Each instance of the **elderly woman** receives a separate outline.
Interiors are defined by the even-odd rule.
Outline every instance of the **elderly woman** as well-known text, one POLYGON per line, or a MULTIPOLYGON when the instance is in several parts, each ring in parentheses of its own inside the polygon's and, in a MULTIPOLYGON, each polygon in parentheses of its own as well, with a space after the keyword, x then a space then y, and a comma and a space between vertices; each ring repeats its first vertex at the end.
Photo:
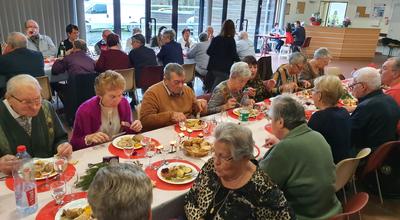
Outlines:
MULTIPOLYGON (((243 94, 242 90, 250 78, 251 74, 250 70, 248 66, 245 62, 238 62, 234 64, 231 67, 229 79, 222 82, 215 88, 210 99, 208 103, 208 109, 207 113, 210 114, 215 113, 233 108, 240 104, 249 105, 254 105, 254 99, 242 100, 243 94)), ((252 88, 248 88, 249 95, 253 96, 255 94, 255 90, 252 88)))
POLYGON ((172 29, 168 29, 163 32, 162 37, 162 42, 163 44, 160 51, 157 55, 157 57, 161 63, 165 66, 169 63, 177 63, 182 65, 183 63, 183 55, 182 51, 181 44, 175 41, 176 32, 172 29))
POLYGON ((341 211, 341 205, 335 194, 335 168, 330 147, 322 135, 317 132, 310 129, 307 125, 303 106, 287 94, 275 97, 271 105, 272 132, 276 137, 267 139, 266 144, 275 144, 260 163, 260 166, 283 191, 290 205, 294 210, 298 219, 327 219, 341 211))
POLYGON ((332 58, 327 48, 323 47, 322 47, 318 49, 314 52, 314 54, 313 59, 309 60, 304 67, 304 68, 300 75, 300 80, 306 80, 313 85, 313 80, 318 77, 324 75, 324 67, 328 65, 332 58))
POLYGON ((251 131, 249 129, 233 123, 227 123, 219 125, 216 129, 215 134, 216 140, 214 144, 215 149, 213 157, 204 165, 200 173, 193 186, 186 196, 185 212, 188 219, 290 219, 295 217, 287 202, 282 192, 271 180, 268 175, 259 169, 255 160, 250 160, 253 158, 254 142, 251 131))
POLYGON ((315 86, 312 93, 312 98, 315 105, 319 110, 313 114, 307 125, 314 130, 322 134, 330 146, 333 156, 334 162, 337 163, 342 160, 352 156, 351 141, 351 131, 350 116, 345 108, 337 106, 338 101, 344 93, 344 89, 340 80, 337 76, 331 76, 327 75, 316 78, 314 82, 315 86))
POLYGON ((300 87, 307 88, 311 86, 309 82, 305 80, 298 80, 298 74, 300 74, 307 62, 306 57, 302 53, 296 52, 290 55, 288 64, 282 64, 276 71, 273 75, 273 79, 276 81, 276 85, 272 92, 275 94, 279 94, 285 92, 296 92, 300 87))
POLYGON ((116 34, 112 33, 107 36, 107 44, 108 50, 102 51, 98 60, 96 63, 95 70, 98 72, 103 72, 107 70, 126 69, 131 67, 131 66, 128 55, 125 52, 121 51, 119 44, 120 44, 119 36, 116 34))
POLYGON ((258 73, 257 72, 257 61, 255 57, 253 56, 248 56, 244 57, 243 62, 247 63, 251 72, 251 76, 244 88, 253 88, 255 89, 254 100, 257 102, 263 101, 263 100, 272 96, 272 90, 275 85, 275 81, 273 80, 262 81, 258 73))
POLYGON ((88 201, 93 211, 93 216, 98 220, 107 220, 111 219, 126 220, 147 220, 151 219, 152 190, 153 190, 152 184, 149 178, 140 167, 130 164, 122 163, 110 164, 110 165, 102 168, 97 172, 88 190, 88 201))
POLYGON ((123 131, 129 133, 141 131, 142 126, 140 121, 136 120, 132 123, 131 111, 129 103, 123 96, 126 82, 122 75, 113 71, 109 70, 102 73, 95 79, 95 89, 96 95, 82 104, 77 111, 72 134, 71 142, 75 150, 85 148, 89 146, 106 142, 111 140, 112 136, 123 131))

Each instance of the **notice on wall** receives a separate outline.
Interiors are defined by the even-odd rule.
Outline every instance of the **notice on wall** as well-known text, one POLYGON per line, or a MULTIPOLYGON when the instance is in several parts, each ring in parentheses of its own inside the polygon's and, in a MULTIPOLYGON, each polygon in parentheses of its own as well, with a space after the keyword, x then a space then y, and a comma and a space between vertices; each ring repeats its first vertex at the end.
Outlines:
POLYGON ((385 10, 386 4, 382 3, 376 3, 374 4, 373 13, 373 17, 382 17, 384 16, 384 12, 385 10))

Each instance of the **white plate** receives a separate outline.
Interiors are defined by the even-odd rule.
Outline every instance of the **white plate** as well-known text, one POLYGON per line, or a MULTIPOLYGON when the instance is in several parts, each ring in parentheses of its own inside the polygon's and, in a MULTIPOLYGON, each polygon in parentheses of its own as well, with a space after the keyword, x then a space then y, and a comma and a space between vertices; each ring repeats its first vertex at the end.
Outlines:
POLYGON ((186 122, 185 125, 184 130, 191 129, 193 131, 202 131, 203 129, 203 128, 207 127, 207 123, 205 123, 205 121, 201 119, 189 119, 185 120, 188 122, 189 121, 195 121, 200 120, 202 125, 201 128, 197 128, 187 127, 186 122))
POLYGON ((57 220, 61 220, 61 216, 63 212, 64 209, 80 208, 84 208, 88 203, 87 198, 80 198, 82 199, 75 200, 68 203, 61 207, 56 214, 54 219, 57 220))
MULTIPOLYGON (((124 135, 120 136, 116 138, 112 141, 112 145, 117 148, 120 149, 124 150, 123 149, 123 148, 118 146, 117 144, 121 139, 127 137, 132 138, 136 135, 124 135)), ((142 144, 140 147, 136 147, 135 149, 138 149, 142 148, 142 144)))
MULTIPOLYGON (((256 118, 260 113, 260 111, 256 109, 253 109, 249 110, 254 112, 252 112, 253 114, 250 113, 249 118, 256 118)), ((239 117, 240 117, 240 112, 242 108, 237 108, 233 110, 233 113, 239 117)))
POLYGON ((163 181, 167 183, 172 184, 178 185, 185 184, 189 183, 195 180, 197 177, 198 172, 196 168, 190 164, 183 162, 172 162, 167 165, 165 165, 161 167, 157 170, 157 176, 163 181), (165 168, 169 168, 175 166, 180 166, 178 165, 183 165, 192 169, 192 173, 195 174, 189 179, 182 181, 178 181, 178 182, 170 180, 165 179, 161 174, 161 170, 165 168))
MULTIPOLYGON (((36 161, 40 161, 39 160, 47 163, 49 162, 53 163, 53 173, 50 174, 47 178, 49 178, 53 177, 57 175, 57 173, 54 169, 54 158, 34 158, 33 160, 35 164, 36 161)), ((38 180, 45 180, 46 178, 47 177, 41 177, 39 178, 35 178, 36 182, 38 180)))

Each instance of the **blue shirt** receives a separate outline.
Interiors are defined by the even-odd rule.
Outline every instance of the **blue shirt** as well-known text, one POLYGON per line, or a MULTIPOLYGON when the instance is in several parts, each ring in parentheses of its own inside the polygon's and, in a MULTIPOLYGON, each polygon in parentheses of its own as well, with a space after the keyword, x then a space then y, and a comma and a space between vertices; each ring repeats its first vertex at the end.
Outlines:
POLYGON ((158 59, 163 63, 163 66, 165 66, 169 63, 174 63, 183 64, 183 58, 182 49, 180 44, 174 41, 172 41, 162 46, 160 51, 157 55, 158 59))

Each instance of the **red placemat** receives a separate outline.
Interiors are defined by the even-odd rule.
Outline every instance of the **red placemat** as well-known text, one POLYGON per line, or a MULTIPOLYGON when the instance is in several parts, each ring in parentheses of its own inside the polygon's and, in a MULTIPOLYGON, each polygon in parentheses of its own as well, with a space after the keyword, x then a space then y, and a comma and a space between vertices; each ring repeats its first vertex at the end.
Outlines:
MULTIPOLYGON (((148 166, 145 170, 146 174, 148 175, 150 179, 156 182, 155 185, 155 187, 160 189, 167 190, 183 190, 191 188, 193 184, 193 182, 185 184, 178 185, 172 184, 167 183, 163 181, 159 178, 157 174, 157 170, 151 169, 148 166)), ((196 168, 197 171, 200 171, 200 167, 199 169, 198 166, 190 162, 185 160, 171 159, 166 161, 171 162, 182 162, 187 163, 191 165, 196 168)), ((156 162, 155 162, 151 165, 158 167, 162 164, 163 161, 158 161, 156 162)))
MULTIPOLYGON (((38 193, 49 191, 49 187, 46 186, 46 181, 45 179, 43 180, 38 180, 36 181, 37 189, 38 193)), ((73 173, 73 175, 63 175, 64 179, 65 177, 67 182, 68 181, 74 176, 76 170, 74 166, 72 164, 68 164, 67 169, 63 172, 66 173, 73 173)), ((8 189, 14 191, 14 181, 12 176, 8 177, 7 177, 5 182, 8 189)), ((49 184, 54 181, 56 177, 51 177, 47 180, 49 184)))
POLYGON ((271 100, 268 98, 263 101, 268 105, 272 104, 271 103, 271 100))
MULTIPOLYGON (((55 218, 55 216, 59 209, 59 206, 56 205, 55 200, 52 200, 52 201, 48 203, 44 206, 41 208, 36 217, 36 220, 51 220, 55 218)), ((65 201, 71 202, 70 201, 76 200, 87 197, 87 192, 79 192, 77 193, 69 194, 64 197, 64 205, 67 204, 65 201)))
MULTIPOLYGON (((128 158, 122 149, 117 148, 112 145, 112 143, 111 142, 108 148, 109 152, 114 155, 124 159, 128 159, 128 158)), ((145 157, 145 150, 142 148, 135 150, 136 154, 131 156, 130 159, 146 158, 145 157)), ((155 139, 151 138, 151 141, 154 146, 159 146, 160 144, 160 142, 155 139)))
POLYGON ((270 124, 268 124, 264 126, 265 130, 269 132, 270 133, 272 133, 272 125, 270 124))
MULTIPOLYGON (((249 121, 253 121, 260 120, 264 119, 265 117, 264 113, 260 112, 257 116, 258 117, 249 117, 249 121)), ((236 119, 240 120, 239 119, 239 116, 233 113, 233 109, 231 109, 227 111, 228 115, 233 118, 236 119)))
MULTIPOLYGON (((181 131, 181 130, 178 124, 175 124, 174 128, 177 133, 182 133, 186 136, 189 136, 189 133, 185 130, 186 131, 181 131)), ((192 134, 191 132, 190 137, 198 137, 200 133, 201 134, 203 134, 204 135, 202 131, 201 130, 199 131, 192 131, 192 134)))

